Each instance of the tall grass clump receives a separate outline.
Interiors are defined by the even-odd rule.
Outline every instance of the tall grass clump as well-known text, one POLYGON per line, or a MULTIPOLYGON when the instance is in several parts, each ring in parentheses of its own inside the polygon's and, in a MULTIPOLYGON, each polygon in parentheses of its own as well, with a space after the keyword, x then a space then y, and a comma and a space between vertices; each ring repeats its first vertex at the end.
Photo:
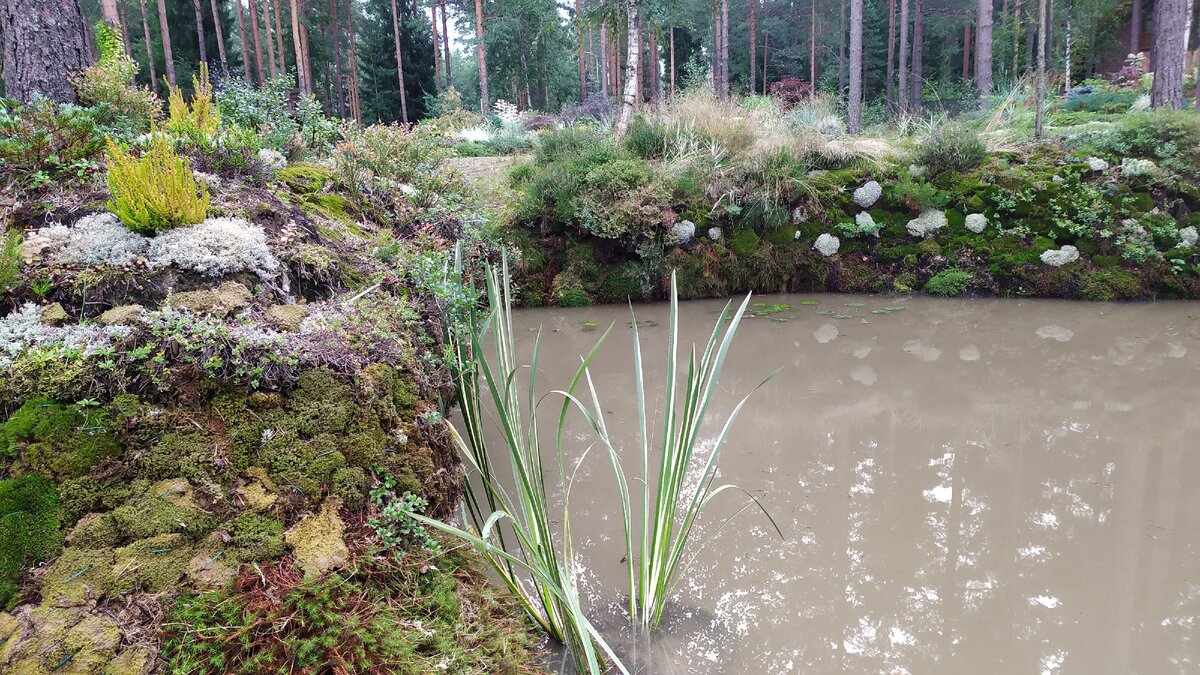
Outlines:
POLYGON ((650 420, 636 317, 633 334, 641 467, 633 482, 641 486, 636 501, 607 426, 589 366, 612 329, 611 325, 584 357, 564 390, 553 392, 561 397, 553 450, 543 447, 537 424, 537 408, 548 400, 536 390, 541 335, 536 336, 525 388, 518 386, 517 375, 527 367, 516 362, 507 259, 499 269, 488 267, 487 278, 488 313, 468 312, 461 321, 451 322, 446 337, 463 417, 465 437, 452 429, 452 435, 477 479, 467 481, 466 511, 473 529, 469 531, 415 514, 412 518, 473 543, 534 621, 571 650, 580 672, 599 673, 605 655, 620 672, 627 672, 583 612, 574 560, 570 498, 574 475, 588 454, 587 450, 569 467, 564 443, 569 411, 578 410, 598 437, 615 477, 615 497, 621 506, 629 571, 630 618, 644 627, 658 627, 666 603, 687 566, 685 555, 701 514, 712 499, 735 486, 714 484, 717 458, 733 421, 750 396, 741 400, 725 422, 707 459, 697 460, 701 430, 724 362, 749 302, 749 295, 735 311, 728 302, 702 351, 693 345, 686 363, 678 358, 679 326, 677 291, 673 276, 662 433, 656 440, 648 428, 650 420), (493 408, 505 450, 490 449, 484 433, 485 405, 493 408), (561 505, 552 502, 542 459, 553 460, 561 505), (492 462, 505 457, 515 489, 510 493, 500 485, 501 467, 492 462), (586 385, 586 396, 575 392, 586 385))
POLYGON ((107 182, 114 198, 107 203, 108 209, 132 231, 149 234, 178 225, 199 223, 205 218, 210 199, 207 189, 196 181, 191 171, 188 160, 175 152, 170 141, 165 135, 152 132, 152 143, 148 151, 140 157, 135 157, 113 142, 109 144, 107 164, 107 182))

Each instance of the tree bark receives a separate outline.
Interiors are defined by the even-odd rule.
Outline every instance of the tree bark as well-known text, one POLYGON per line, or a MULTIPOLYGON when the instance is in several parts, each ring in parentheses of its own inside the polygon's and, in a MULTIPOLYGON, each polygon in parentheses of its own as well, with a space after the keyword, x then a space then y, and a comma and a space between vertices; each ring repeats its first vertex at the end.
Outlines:
POLYGON ((270 0, 264 0, 262 25, 270 71, 270 76, 273 78, 279 74, 276 63, 274 43, 271 27, 271 15, 270 0))
POLYGON ((115 28, 120 24, 120 20, 116 0, 100 0, 100 3, 102 19, 110 26, 115 28))
POLYGON ((443 49, 443 57, 446 87, 448 89, 453 88, 452 71, 452 62, 450 46, 450 41, 447 22, 447 5, 446 0, 440 0, 443 49))
POLYGON ((397 64, 397 75, 401 104, 402 120, 405 125, 409 123, 403 66, 403 61, 401 40, 400 33, 400 23, 396 0, 391 0, 392 18, 392 25, 393 29, 395 53, 397 64))
POLYGON ((91 64, 93 56, 88 40, 85 19, 78 0, 0 0, 0 38, 3 42, 3 75, 7 96, 27 103, 36 93, 58 102, 76 102, 76 92, 71 79, 91 64))
POLYGON ((1046 42, 1040 37, 1045 34, 1047 23, 1047 0, 1039 0, 1037 67, 1037 79, 1035 89, 1035 136, 1039 138, 1043 136, 1044 126, 1044 106, 1046 82, 1046 42))
POLYGON ((579 82, 580 102, 586 101, 587 97, 587 76, 585 56, 583 5, 582 0, 575 0, 575 23, 577 36, 577 61, 579 82))
POLYGON ((920 113, 922 108, 923 60, 923 0, 915 0, 914 7, 911 70, 911 81, 909 91, 910 98, 908 110, 913 113, 920 113))
POLYGON ((350 83, 349 92, 352 114, 356 124, 361 126, 362 122, 361 100, 359 88, 360 84, 358 75, 356 45, 356 38, 353 20, 354 12, 354 0, 347 0, 346 5, 347 27, 349 54, 350 83))
POLYGON ((748 0, 749 42, 749 93, 752 95, 756 94, 756 59, 757 53, 756 32, 757 6, 758 0, 748 0))
POLYGON ((977 11, 976 36, 976 60, 975 65, 976 85, 979 96, 983 97, 991 94, 993 89, 992 74, 992 35, 993 15, 992 0, 978 0, 977 11))
POLYGON ((728 100, 730 96, 729 55, 729 0, 721 0, 721 87, 720 96, 721 100, 728 100))
POLYGON ((964 24, 963 49, 962 72, 962 79, 965 84, 969 80, 970 74, 971 38, 971 24, 969 20, 964 24))
POLYGON ((441 49, 441 45, 438 24, 438 5, 434 4, 431 8, 431 19, 435 75, 435 87, 439 96, 442 94, 443 90, 441 49))
POLYGON ((1038 26, 1037 21, 1031 20, 1027 25, 1026 30, 1025 41, 1026 73, 1034 72, 1036 70, 1035 43, 1037 36, 1038 26))
POLYGON ((214 21, 214 29, 216 34, 218 49, 218 54, 222 72, 228 76, 228 67, 219 9, 218 0, 210 0, 211 8, 214 21))
POLYGON ((144 40, 150 78, 153 92, 158 93, 156 68, 152 44, 152 40, 148 23, 148 17, 146 9, 146 0, 139 0, 144 36, 144 40))
POLYGON ((659 48, 656 31, 651 30, 649 34, 648 42, 649 51, 647 65, 649 69, 650 97, 651 102, 657 104, 661 96, 661 85, 659 67, 659 48))
POLYGON ((316 92, 312 75, 309 38, 307 26, 301 23, 300 27, 301 53, 303 61, 303 71, 307 89, 307 94, 316 96, 316 92))
POLYGON ((762 89, 765 96, 768 92, 768 74, 769 52, 769 33, 766 27, 764 27, 764 44, 762 70, 762 89))
POLYGON ((176 83, 170 37, 165 0, 157 0, 157 4, 164 57, 164 66, 167 79, 170 86, 175 87, 176 83))
POLYGON ((669 96, 672 100, 675 96, 676 86, 675 44, 674 35, 674 27, 669 28, 669 61, 670 65, 669 90, 669 96))
POLYGON ((1129 54, 1139 54, 1141 50, 1140 42, 1142 22, 1142 0, 1132 0, 1132 5, 1130 23, 1130 27, 1129 54))
POLYGON ((885 102, 885 107, 888 112, 892 112, 895 107, 895 61, 896 39, 896 0, 888 0, 887 10, 888 14, 888 31, 886 77, 885 102))
POLYGON ((334 59, 334 86, 336 93, 338 116, 345 116, 345 100, 343 82, 343 71, 340 45, 341 39, 339 28, 339 9, 337 0, 330 0, 331 30, 331 40, 334 59))
POLYGON ((861 129, 863 88, 862 84, 863 74, 863 0, 850 0, 850 31, 849 42, 850 46, 849 71, 848 129, 849 133, 858 133, 861 129))
POLYGON ((479 73, 480 105, 482 116, 489 117, 490 99, 488 91, 488 80, 486 54, 486 47, 484 37, 483 14, 483 0, 475 0, 477 54, 479 73))
POLYGON ((817 85, 816 78, 816 8, 817 0, 811 0, 810 32, 809 37, 810 58, 809 62, 810 86, 810 98, 815 98, 817 85))
POLYGON ((909 39, 909 7, 908 0, 900 0, 900 9, 899 44, 897 76, 898 85, 897 100, 898 112, 902 114, 907 112, 909 78, 908 73, 909 39))
MULTIPOLYGON (((287 75, 287 69, 286 58, 284 48, 280 6, 284 0, 268 0, 269 5, 271 5, 274 15, 275 37, 277 52, 278 69, 280 74, 287 75)), ((297 72, 298 81, 302 76, 297 72)), ((299 63, 296 70, 299 71, 299 63)))
POLYGON ((199 62, 208 62, 206 44, 203 15, 200 0, 193 0, 194 9, 196 21, 196 31, 198 40, 199 62))
MULTIPOLYGON (((621 107, 616 124, 615 132, 619 136, 623 136, 628 129, 636 104, 637 95, 638 63, 638 51, 640 40, 638 33, 638 23, 639 9, 637 5, 637 0, 625 0, 627 15, 627 55, 625 67, 625 80, 621 107)), ((727 12, 727 0, 723 0, 724 5, 727 12)))
MULTIPOLYGON (((299 90, 301 95, 312 93, 311 84, 308 80, 306 70, 304 66, 304 60, 299 10, 297 0, 291 0, 291 29, 299 90)), ((278 12, 278 5, 276 11, 278 12)))
POLYGON ((1151 92, 1151 107, 1156 108, 1181 108, 1183 104, 1182 82, 1183 76, 1183 66, 1187 41, 1186 28, 1189 5, 1188 0, 1158 0, 1155 4, 1155 15, 1154 22, 1155 36, 1152 54, 1152 69, 1154 76, 1151 92))
POLYGON ((258 18, 258 11, 256 7, 257 0, 249 0, 248 10, 250 29, 252 36, 256 69, 256 76, 258 84, 263 84, 266 78, 266 74, 264 70, 260 32, 258 18))
POLYGON ((846 95, 846 60, 845 56, 846 48, 847 27, 846 22, 846 4, 847 0, 838 0, 839 10, 839 25, 838 34, 839 43, 838 54, 838 95, 839 99, 846 95))
POLYGON ((126 56, 132 60, 131 36, 128 25, 128 21, 127 6, 123 0, 117 7, 118 18, 122 35, 124 51, 126 56))

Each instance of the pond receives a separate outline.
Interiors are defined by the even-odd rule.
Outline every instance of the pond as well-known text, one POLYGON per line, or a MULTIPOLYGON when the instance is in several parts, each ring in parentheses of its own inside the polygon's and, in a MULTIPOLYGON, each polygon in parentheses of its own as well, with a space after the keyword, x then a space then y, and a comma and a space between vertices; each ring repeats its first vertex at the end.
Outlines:
MULTIPOLYGON (((718 483, 735 483, 760 498, 786 536, 781 540, 762 513, 748 509, 721 527, 745 502, 727 492, 710 508, 693 550, 698 552, 664 617, 662 629, 647 641, 626 635, 624 550, 611 470, 597 448, 581 466, 571 495, 572 523, 591 614, 613 639, 630 667, 646 673, 1162 673, 1200 670, 1200 370, 1200 303, 1091 304, 1056 301, 778 295, 754 298, 756 315, 738 331, 704 435, 708 448, 731 406, 774 368, 783 369, 743 410, 720 457, 718 483)), ((609 323, 617 324, 592 369, 611 433, 627 448, 626 471, 636 473, 636 412, 627 306, 517 311, 518 345, 527 361, 538 326, 542 328, 541 389, 560 388, 609 323)), ((662 399, 667 305, 638 305, 650 397, 662 399)), ((722 302, 702 301, 681 304, 685 343, 705 340, 722 302)), ((577 418, 570 434, 576 458, 595 438, 577 418)), ((554 414, 547 414, 542 429, 553 430, 554 414)))

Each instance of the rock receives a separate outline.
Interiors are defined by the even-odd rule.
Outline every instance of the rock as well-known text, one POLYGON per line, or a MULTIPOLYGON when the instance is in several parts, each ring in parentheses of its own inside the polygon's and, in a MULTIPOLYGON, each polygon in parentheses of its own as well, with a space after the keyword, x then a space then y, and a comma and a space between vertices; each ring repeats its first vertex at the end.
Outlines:
POLYGON ((134 304, 130 305, 123 305, 114 307, 106 311, 99 316, 98 320, 100 324, 105 326, 124 325, 131 325, 137 323, 146 309, 142 305, 134 304))
POLYGON ((799 225, 807 220, 807 210, 802 206, 798 206, 792 210, 791 216, 792 224, 795 225, 799 225))
POLYGON ((29 675, 51 673, 83 674, 119 672, 123 675, 136 675, 136 671, 125 670, 113 671, 111 667, 121 642, 121 632, 118 622, 108 617, 89 613, 86 609, 69 609, 26 605, 10 615, 0 615, 0 623, 6 630, 3 634, 5 641, 0 644, 0 672, 16 675, 29 675))
POLYGON ((50 326, 58 326, 62 325, 68 321, 70 317, 60 303, 56 302, 43 308, 41 312, 40 319, 42 324, 50 326))
POLYGON ((828 233, 822 233, 815 241, 813 248, 824 256, 828 257, 836 254, 840 246, 840 240, 836 237, 828 233))
POLYGON ((1087 158, 1085 162, 1093 172, 1102 172, 1108 170, 1110 164, 1104 159, 1092 156, 1087 158))
POLYGON ((1065 182, 1065 179, 1061 176, 1056 174, 1051 177, 1052 182, 1057 184, 1061 184, 1065 182))
POLYGON ((1195 226, 1189 226, 1179 230, 1178 233, 1180 241, 1179 246, 1181 248, 1194 248, 1200 238, 1200 237, 1195 226))
POLYGON ((722 230, 718 227, 712 227, 707 231, 707 235, 710 240, 715 242, 720 240, 722 237, 722 230))
POLYGON ((696 226, 691 220, 682 220, 674 225, 671 229, 671 237, 676 245, 683 245, 695 238, 696 226))
POLYGON ((985 215, 981 213, 973 213, 966 216, 964 225, 967 230, 978 234, 983 232, 986 228, 988 221, 985 215))
POLYGON ((292 548, 298 564, 304 572, 306 578, 314 578, 330 570, 343 566, 348 560, 349 552, 343 538, 344 525, 337 513, 342 501, 336 497, 329 497, 323 504, 319 512, 304 517, 283 535, 285 543, 292 548))
POLYGON ((871 207, 878 200, 882 193, 882 186, 876 181, 873 180, 866 183, 854 191, 853 198, 856 204, 860 207, 865 209, 871 207))
POLYGON ((151 649, 144 647, 132 647, 127 649, 107 665, 102 675, 146 675, 153 671, 154 661, 154 653, 151 649))
POLYGON ((1060 267, 1064 265, 1079 259, 1079 252, 1075 246, 1066 245, 1061 248, 1056 250, 1053 249, 1043 252, 1040 257, 1043 263, 1056 267, 1060 267))
POLYGON ((907 230, 910 235, 918 237, 925 237, 938 231, 947 224, 947 219, 945 215, 942 211, 935 209, 926 209, 920 213, 918 217, 909 221, 907 225, 907 230))
POLYGON ((297 304, 281 304, 271 306, 264 312, 268 322, 281 329, 294 332, 299 329, 300 325, 309 314, 308 306, 297 304))
POLYGON ((262 148, 258 154, 258 161, 271 170, 279 170, 287 167, 287 159, 279 152, 269 148, 262 148))
POLYGON ((236 282, 225 282, 213 289, 190 291, 172 294, 168 300, 170 306, 190 311, 199 314, 210 314, 221 317, 245 308, 249 305, 249 289, 243 284, 236 282))

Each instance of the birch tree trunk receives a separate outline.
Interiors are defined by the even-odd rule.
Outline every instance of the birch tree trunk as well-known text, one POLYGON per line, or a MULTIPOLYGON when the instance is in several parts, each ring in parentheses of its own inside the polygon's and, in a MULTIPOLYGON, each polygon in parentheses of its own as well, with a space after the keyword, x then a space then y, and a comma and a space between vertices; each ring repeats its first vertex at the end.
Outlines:
POLYGON ((170 86, 174 87, 176 83, 169 29, 167 21, 167 17, 165 0, 157 0, 157 4, 164 57, 164 64, 167 80, 170 86))
POLYGON ((148 66, 152 89, 156 94, 158 93, 156 68, 152 45, 152 40, 148 23, 148 17, 146 9, 146 0, 139 0, 144 36, 144 40, 148 66))
POLYGON ((852 133, 858 133, 861 129, 862 106, 863 52, 862 38, 863 28, 863 0, 850 0, 850 32, 849 41, 850 45, 849 76, 848 131, 852 133))
POLYGON ((993 89, 992 74, 992 34, 993 16, 992 0, 978 0, 977 11, 976 36, 976 54, 975 71, 977 92, 981 97, 990 95, 993 89))
MULTIPOLYGON (((639 60, 638 55, 640 40, 638 33, 638 19, 639 11, 636 0, 626 0, 627 20, 627 55, 625 67, 625 79, 621 106, 615 128, 615 133, 619 136, 623 136, 628 129, 636 104, 637 95, 638 65, 639 60)), ((727 0, 723 0, 724 5, 727 11, 727 0)))
POLYGON ((57 102, 76 102, 76 92, 71 80, 92 63, 93 55, 88 40, 84 16, 78 0, 0 0, 0 39, 3 43, 2 75, 6 86, 6 95, 27 103, 36 93, 57 102))
MULTIPOLYGON (((403 61, 400 31, 400 23, 396 0, 391 0, 392 20, 394 39, 395 54, 397 63, 397 71, 398 85, 400 94, 402 118, 404 125, 409 123, 403 66, 403 61)), ((294 4, 296 0, 292 0, 294 4)))
POLYGON ((1182 90, 1183 68, 1187 39, 1186 28, 1189 5, 1188 0, 1156 0, 1154 18, 1155 37, 1152 53, 1152 70, 1154 75, 1151 93, 1151 107, 1156 108, 1182 108, 1183 98, 1182 90))
POLYGON ((488 90, 488 80, 486 56, 486 46, 484 40, 483 13, 482 0, 475 0, 477 51, 479 74, 480 103, 481 113, 484 117, 489 117, 490 101, 488 90))

